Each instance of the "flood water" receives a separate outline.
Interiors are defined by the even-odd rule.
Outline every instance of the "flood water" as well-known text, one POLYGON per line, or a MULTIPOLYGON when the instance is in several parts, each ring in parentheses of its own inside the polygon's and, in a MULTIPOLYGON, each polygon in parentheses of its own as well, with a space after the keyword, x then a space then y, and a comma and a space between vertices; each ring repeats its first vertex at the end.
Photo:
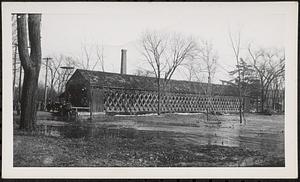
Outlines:
POLYGON ((175 141, 181 144, 206 145, 216 145, 234 147, 239 147, 263 152, 273 156, 284 157, 284 124, 283 120, 275 120, 266 116, 261 119, 253 118, 249 118, 246 124, 241 124, 235 120, 222 121, 221 123, 210 123, 200 122, 196 124, 188 126, 182 126, 167 124, 156 125, 152 123, 143 122, 139 122, 135 120, 128 119, 121 122, 98 122, 94 123, 55 125, 43 123, 39 125, 38 131, 44 135, 56 137, 77 138, 113 138, 117 137, 128 138, 134 138, 139 137, 142 135, 147 135, 147 132, 153 132, 169 134, 175 141))

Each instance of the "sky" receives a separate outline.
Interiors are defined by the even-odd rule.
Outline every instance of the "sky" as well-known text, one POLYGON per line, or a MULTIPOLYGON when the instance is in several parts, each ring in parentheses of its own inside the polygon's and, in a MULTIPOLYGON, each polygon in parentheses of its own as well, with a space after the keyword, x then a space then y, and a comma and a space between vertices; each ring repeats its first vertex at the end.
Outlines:
MULTIPOLYGON (((104 53, 105 71, 120 73, 120 59, 121 49, 127 49, 127 74, 133 74, 137 68, 151 69, 148 64, 143 59, 139 51, 139 42, 142 32, 149 30, 153 30, 165 32, 175 32, 193 36, 200 39, 211 41, 219 56, 217 70, 213 82, 218 84, 220 79, 230 79, 228 72, 234 68, 235 62, 232 47, 231 49, 229 38, 229 31, 233 36, 240 32, 241 34, 241 40, 242 52, 251 43, 257 47, 284 47, 285 35, 285 15, 274 10, 274 11, 268 6, 253 6, 248 4, 224 5, 193 3, 113 3, 99 3, 97 6, 90 9, 83 7, 84 11, 51 12, 42 14, 42 51, 43 57, 53 57, 61 54, 79 58, 82 56, 82 46, 91 47, 95 45, 103 45, 104 53)), ((187 79, 183 69, 179 69, 173 76, 174 79, 187 79)), ((96 60, 95 56, 92 56, 92 61, 96 60)), ((44 74, 42 69, 41 76, 44 74)), ((96 70, 101 67, 99 65, 96 70)))

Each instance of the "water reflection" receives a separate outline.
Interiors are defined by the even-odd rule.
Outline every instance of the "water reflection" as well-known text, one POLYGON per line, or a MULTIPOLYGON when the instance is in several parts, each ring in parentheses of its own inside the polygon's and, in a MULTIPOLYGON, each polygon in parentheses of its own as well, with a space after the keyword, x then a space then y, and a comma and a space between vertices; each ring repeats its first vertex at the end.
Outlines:
POLYGON ((246 148, 252 150, 259 150, 267 152, 271 155, 284 156, 284 133, 276 131, 279 130, 273 126, 269 126, 262 122, 262 126, 259 130, 256 123, 244 125, 233 121, 231 122, 213 123, 201 123, 196 126, 180 126, 166 125, 158 126, 148 125, 144 123, 139 124, 137 123, 131 125, 121 126, 123 125, 103 124, 72 124, 56 126, 50 125, 39 125, 38 132, 44 135, 56 137, 75 138, 129 138, 134 139, 138 137, 142 137, 147 136, 147 132, 152 132, 152 136, 159 138, 163 137, 161 133, 168 136, 172 135, 172 138, 179 144, 188 143, 198 145, 215 145, 246 148))
POLYGON ((179 127, 165 126, 157 128, 158 127, 152 127, 142 126, 134 128, 129 128, 121 127, 113 125, 112 126, 104 125, 106 126, 88 125, 64 125, 60 126, 46 125, 39 125, 38 130, 39 133, 48 136, 60 137, 71 138, 114 138, 118 137, 125 138, 134 138, 139 137, 140 134, 147 132, 154 131, 157 133, 156 137, 159 138, 159 133, 165 131, 176 133, 185 133, 184 137, 182 136, 173 138, 179 142, 186 142, 201 145, 216 145, 236 147, 240 146, 240 129, 236 127, 235 129, 228 132, 228 128, 220 124, 206 124, 199 127, 179 127))
POLYGON ((72 138, 114 138, 118 137, 127 138, 134 138, 138 136, 138 131, 132 128, 125 128, 113 127, 102 126, 104 127, 94 126, 70 125, 59 126, 43 125, 39 125, 37 128, 37 132, 44 135, 49 136, 57 137, 72 138))

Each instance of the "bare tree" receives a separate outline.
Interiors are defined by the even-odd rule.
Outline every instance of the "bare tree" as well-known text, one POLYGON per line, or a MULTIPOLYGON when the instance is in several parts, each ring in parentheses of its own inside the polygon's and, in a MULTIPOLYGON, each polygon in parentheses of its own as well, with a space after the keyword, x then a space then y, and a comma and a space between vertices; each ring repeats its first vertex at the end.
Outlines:
MULTIPOLYGON (((238 32, 237 37, 236 35, 235 40, 232 36, 231 32, 229 30, 229 36, 232 49, 234 53, 234 55, 236 62, 237 67, 239 68, 240 62, 240 40, 241 42, 240 32, 238 32)), ((242 109, 243 101, 241 87, 241 76, 240 69, 238 69, 238 77, 237 81, 238 83, 239 101, 239 109, 240 123, 242 123, 242 109)))
POLYGON ((200 61, 201 62, 199 63, 204 65, 204 70, 200 70, 203 72, 203 71, 207 73, 207 77, 208 79, 207 84, 208 82, 207 94, 211 96, 212 92, 211 87, 211 80, 212 80, 214 76, 216 71, 217 65, 218 56, 216 51, 214 50, 212 42, 210 42, 206 40, 201 40, 200 43, 198 57, 200 61))
POLYGON ((160 114, 160 90, 161 74, 163 67, 162 69, 164 59, 163 56, 165 56, 167 47, 167 36, 157 32, 145 32, 141 39, 142 52, 141 52, 147 62, 149 63, 153 70, 156 78, 157 78, 157 84, 158 100, 158 104, 157 113, 160 114))
MULTIPOLYGON (((255 71, 251 65, 247 63, 248 57, 245 61, 243 58, 240 58, 240 60, 239 65, 236 65, 236 67, 234 70, 230 71, 229 72, 230 75, 235 77, 233 79, 226 82, 227 84, 236 88, 236 86, 237 88, 239 83, 240 87, 240 90, 236 90, 241 93, 241 97, 243 98, 242 104, 242 108, 245 108, 245 104, 244 99, 246 97, 253 97, 257 98, 258 93, 257 91, 259 87, 258 81, 256 75, 255 76, 255 71)), ((231 92, 237 92, 233 90, 232 90, 231 92)))
POLYGON ((197 45, 193 37, 187 37, 183 35, 179 34, 172 34, 169 40, 169 47, 167 57, 165 63, 165 71, 164 82, 165 86, 167 85, 174 73, 177 68, 182 65, 183 65, 184 61, 196 59, 195 58, 197 51, 197 45))
MULTIPOLYGON (((73 73, 73 69, 58 69, 56 81, 56 89, 58 93, 62 93, 64 89, 67 82, 72 75, 73 73)), ((66 67, 77 67, 77 62, 71 57, 67 56, 63 56, 62 59, 63 65, 66 67)))
MULTIPOLYGON (((199 53, 197 53, 194 59, 191 59, 187 61, 183 64, 182 65, 184 69, 183 73, 186 75, 188 81, 194 81, 201 82, 205 82, 206 78, 204 77, 206 77, 205 72, 206 74, 206 70, 203 65, 202 62, 200 62, 197 55, 199 53)), ((205 92, 206 94, 206 91, 205 92)))
POLYGON ((18 45, 19 55, 24 72, 24 77, 22 94, 21 105, 21 110, 20 129, 32 131, 35 127, 36 119, 36 103, 37 95, 38 81, 41 63, 41 38, 40 34, 41 26, 41 14, 28 14, 28 23, 26 14, 17 14, 17 25, 18 45), (31 50, 29 54, 28 47, 30 43, 31 50), (27 36, 27 25, 29 30, 27 36), (28 36, 29 38, 29 44, 28 43, 28 36))
POLYGON ((283 111, 282 107, 283 105, 283 101, 284 80, 284 76, 279 76, 281 77, 275 77, 270 86, 270 95, 271 105, 267 106, 270 107, 272 107, 273 110, 279 111, 283 111), (281 104, 282 105, 279 109, 279 104, 281 104))
MULTIPOLYGON (((71 57, 67 56, 60 54, 62 55, 56 56, 51 56, 54 58, 48 63, 49 77, 48 81, 50 86, 49 93, 49 97, 52 101, 57 95, 57 94, 62 93, 65 85, 67 81, 71 76, 73 72, 73 70, 71 69, 64 69, 60 68, 63 66, 68 67, 78 67, 78 62, 77 64, 76 60, 71 57)), ((43 64, 46 66, 46 65, 44 62, 43 64)))
POLYGON ((62 65, 63 61, 63 57, 62 54, 59 58, 55 57, 54 58, 49 64, 50 78, 50 92, 49 94, 52 101, 55 96, 55 85, 56 87, 58 80, 59 82, 58 77, 60 70, 59 70, 62 65))
POLYGON ((208 84, 205 84, 203 91, 206 95, 212 95, 212 88, 211 83, 216 71, 217 65, 218 56, 217 52, 213 47, 213 43, 206 40, 200 40, 200 42, 197 49, 197 53, 194 59, 192 59, 188 61, 183 64, 186 70, 187 74, 185 73, 187 77, 187 80, 192 81, 205 82, 206 79, 208 84))
POLYGON ((263 113, 265 109, 264 107, 267 102, 267 97, 269 89, 272 83, 276 79, 282 77, 284 77, 285 59, 285 55, 284 50, 278 50, 276 49, 270 50, 261 49, 257 51, 253 51, 251 48, 251 44, 250 46, 249 44, 248 51, 252 59, 251 63, 257 74, 257 76, 260 82, 260 92, 261 110, 263 113))
POLYGON ((101 70, 102 71, 104 72, 105 71, 104 62, 104 47, 102 44, 101 48, 97 43, 96 48, 96 54, 97 60, 93 67, 93 71, 94 69, 99 62, 101 70))
POLYGON ((195 67, 197 66, 194 61, 190 61, 186 62, 185 64, 183 64, 184 69, 185 67, 185 71, 182 72, 186 75, 188 81, 193 81, 197 76, 196 74, 198 69, 195 67))
POLYGON ((175 34, 169 35, 165 34, 155 31, 147 31, 142 35, 141 42, 142 50, 141 52, 146 61, 147 61, 153 70, 154 74, 157 79, 158 105, 157 113, 160 114, 161 94, 161 87, 165 91, 167 85, 177 68, 181 65, 188 59, 194 58, 196 49, 196 43, 192 37, 186 37, 180 34, 175 34))
POLYGON ((95 70, 97 67, 99 63, 100 65, 100 69, 101 71, 105 71, 104 64, 104 47, 103 45, 99 46, 99 44, 95 45, 88 45, 84 43, 82 43, 81 48, 81 57, 80 57, 78 62, 80 63, 78 66, 83 69, 90 70, 95 70))
POLYGON ((61 67, 63 63, 63 55, 62 55, 58 57, 54 56, 54 57, 50 62, 49 60, 48 65, 45 64, 47 63, 43 63, 44 67, 45 66, 48 66, 49 74, 48 84, 50 85, 49 94, 49 99, 50 97, 52 101, 56 96, 55 92, 56 94, 55 86, 57 85, 59 72, 61 67))
POLYGON ((87 46, 86 44, 82 44, 81 47, 82 53, 81 51, 82 56, 80 62, 81 63, 80 67, 82 67, 84 69, 90 69, 91 56, 92 52, 91 47, 87 46))

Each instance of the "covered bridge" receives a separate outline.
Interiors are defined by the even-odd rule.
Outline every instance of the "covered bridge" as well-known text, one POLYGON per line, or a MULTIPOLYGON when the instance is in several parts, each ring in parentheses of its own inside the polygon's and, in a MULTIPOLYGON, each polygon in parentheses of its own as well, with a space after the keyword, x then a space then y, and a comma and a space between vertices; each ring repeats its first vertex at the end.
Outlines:
MULTIPOLYGON (((93 113, 103 112, 106 113, 125 113, 129 114, 157 112, 158 97, 157 90, 157 79, 153 77, 138 76, 132 75, 77 69, 70 79, 68 81, 66 87, 66 93, 71 104, 76 107, 90 107, 93 113)), ((215 84, 212 84, 212 97, 208 97, 206 93, 208 87, 207 83, 194 82, 174 80, 170 80, 161 97, 161 112, 204 112, 207 110, 212 110, 222 112, 238 112, 238 103, 237 90, 231 86, 215 84)))

